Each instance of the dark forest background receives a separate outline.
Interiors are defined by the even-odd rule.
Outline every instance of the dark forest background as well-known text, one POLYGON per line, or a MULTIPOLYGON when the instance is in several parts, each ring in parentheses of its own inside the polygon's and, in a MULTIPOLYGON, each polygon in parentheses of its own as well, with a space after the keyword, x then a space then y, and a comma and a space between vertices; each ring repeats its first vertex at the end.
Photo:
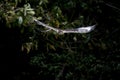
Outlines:
POLYGON ((1 80, 120 80, 119 73, 120 75, 120 17, 120 2, 113 0, 51 0, 53 1, 47 0, 5 0, 0 2, 0 66, 1 80), (76 28, 82 26, 87 26, 97 24, 95 30, 89 33, 85 34, 69 34, 59 35, 55 33, 49 32, 40 32, 43 30, 43 26, 39 26, 34 22, 30 22, 33 16, 38 18, 39 17, 41 21, 50 25, 54 27, 63 29, 70 28, 76 28), (30 7, 34 9, 34 13, 30 12, 25 15, 24 11, 25 9, 25 4, 29 3, 30 7), (23 12, 16 9, 20 9, 23 8, 23 12), (20 21, 22 16, 22 23, 20 21))

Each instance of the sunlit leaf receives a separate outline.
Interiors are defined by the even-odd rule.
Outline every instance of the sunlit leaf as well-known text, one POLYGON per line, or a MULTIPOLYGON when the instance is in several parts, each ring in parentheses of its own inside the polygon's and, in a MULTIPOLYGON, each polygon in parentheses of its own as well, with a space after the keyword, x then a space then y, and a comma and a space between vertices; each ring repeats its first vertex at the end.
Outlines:
POLYGON ((18 24, 22 25, 21 24, 23 23, 23 19, 20 15, 18 18, 18 24))

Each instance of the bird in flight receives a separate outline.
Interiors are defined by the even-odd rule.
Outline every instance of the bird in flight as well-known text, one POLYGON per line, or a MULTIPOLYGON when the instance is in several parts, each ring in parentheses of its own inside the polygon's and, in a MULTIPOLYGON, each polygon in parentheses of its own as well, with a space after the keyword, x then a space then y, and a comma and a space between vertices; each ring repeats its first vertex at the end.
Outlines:
POLYGON ((52 30, 58 33, 59 34, 72 33, 88 33, 95 29, 95 27, 96 25, 89 26, 76 28, 70 29, 66 29, 62 30, 64 29, 59 29, 49 26, 46 24, 42 22, 37 20, 38 19, 34 19, 34 20, 37 24, 45 27, 50 30, 52 30))

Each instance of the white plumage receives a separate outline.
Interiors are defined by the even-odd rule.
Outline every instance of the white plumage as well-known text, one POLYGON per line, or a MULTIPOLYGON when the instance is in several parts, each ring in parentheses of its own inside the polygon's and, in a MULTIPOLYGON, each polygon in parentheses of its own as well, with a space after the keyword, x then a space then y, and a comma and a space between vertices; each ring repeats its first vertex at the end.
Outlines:
POLYGON ((77 28, 71 29, 65 29, 65 30, 54 28, 45 24, 41 22, 36 19, 33 20, 39 25, 46 27, 48 29, 55 31, 59 34, 70 33, 88 33, 92 31, 92 29, 93 31, 96 25, 89 26, 77 28))

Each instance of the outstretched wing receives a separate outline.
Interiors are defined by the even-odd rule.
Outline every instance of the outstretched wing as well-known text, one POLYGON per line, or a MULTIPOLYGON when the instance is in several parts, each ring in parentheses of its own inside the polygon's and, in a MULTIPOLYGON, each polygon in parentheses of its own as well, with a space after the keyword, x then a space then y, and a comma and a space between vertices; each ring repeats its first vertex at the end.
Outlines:
POLYGON ((69 29, 63 30, 63 33, 87 33, 92 31, 92 29, 93 31, 96 25, 91 25, 93 26, 82 27, 73 29, 69 29))

